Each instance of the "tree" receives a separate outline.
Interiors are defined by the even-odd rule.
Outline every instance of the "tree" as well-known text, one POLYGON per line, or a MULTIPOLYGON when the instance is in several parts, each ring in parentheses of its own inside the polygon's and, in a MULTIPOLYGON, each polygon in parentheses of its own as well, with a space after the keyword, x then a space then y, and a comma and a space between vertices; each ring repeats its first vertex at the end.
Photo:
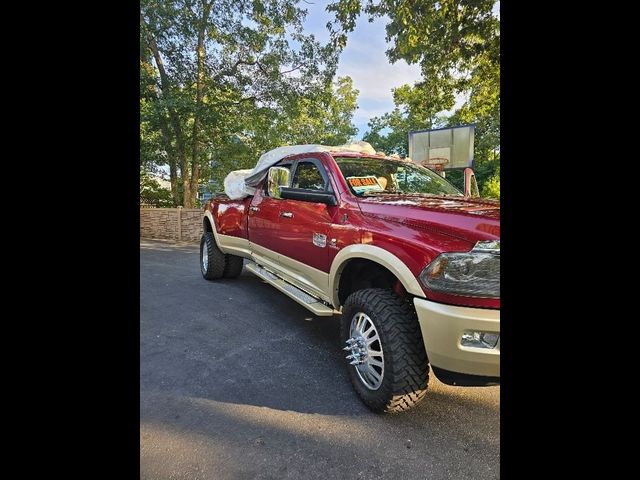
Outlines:
POLYGON ((406 153, 407 132, 412 130, 472 123, 476 124, 474 167, 480 184, 496 174, 499 163, 500 125, 500 22, 494 12, 497 0, 366 0, 339 0, 326 8, 336 14, 335 20, 328 25, 335 43, 341 45, 347 42, 347 33, 353 30, 357 17, 364 12, 371 18, 387 16, 390 20, 386 27, 386 39, 392 46, 385 52, 392 63, 402 58, 410 64, 420 64, 422 79, 413 86, 405 85, 394 91, 395 110, 371 120, 364 138, 378 148, 383 148, 400 153, 406 153), (462 99, 462 105, 450 115, 444 114, 454 108, 457 99, 462 99))
POLYGON ((141 156, 145 162, 161 162, 169 166, 173 199, 187 207, 193 207, 203 171, 210 168, 213 155, 246 143, 241 137, 255 135, 255 124, 263 128, 290 104, 296 105, 304 98, 322 95, 334 76, 339 52, 330 45, 322 46, 310 35, 303 35, 302 23, 307 11, 297 7, 298 0, 177 0, 161 2, 142 0, 140 5, 141 77, 141 156), (229 143, 235 136, 241 141, 237 144, 229 143))
POLYGON ((482 194, 483 197, 491 198, 500 199, 500 170, 498 166, 496 173, 485 182, 482 194))
POLYGON ((171 192, 160 185, 158 181, 153 178, 146 171, 142 170, 140 172, 140 203, 142 204, 151 205, 157 208, 172 207, 173 203, 171 192))
POLYGON ((447 120, 439 113, 444 109, 442 103, 435 101, 425 101, 426 94, 421 90, 422 84, 418 83, 415 87, 404 85, 393 90, 393 97, 395 106, 394 110, 379 117, 374 117, 368 122, 369 130, 363 135, 363 140, 369 142, 377 149, 390 153, 396 153, 403 156, 408 155, 408 132, 421 129, 428 129, 443 125, 447 120))
POLYGON ((315 95, 301 98, 299 102, 290 104, 283 112, 278 121, 278 135, 285 143, 298 144, 316 143, 330 145, 338 145, 346 143, 358 132, 352 123, 353 114, 357 108, 357 97, 359 92, 353 88, 353 83, 351 77, 339 77, 333 85, 327 85, 315 95))
POLYGON ((423 101, 440 105, 445 109, 453 108, 457 94, 469 95, 465 103, 470 106, 479 95, 484 98, 475 107, 491 108, 491 102, 486 100, 499 101, 499 61, 500 53, 499 20, 493 13, 497 0, 367 0, 366 5, 361 0, 339 0, 326 8, 336 14, 336 20, 328 25, 337 44, 346 43, 346 35, 355 28, 355 20, 363 11, 372 18, 386 16, 391 20, 386 26, 386 40, 392 44, 386 53, 392 63, 402 58, 410 64, 418 63, 421 67, 423 79, 419 84, 424 96, 423 101))
POLYGON ((251 115, 251 123, 232 135, 210 152, 211 156, 214 160, 214 167, 211 171, 214 188, 220 190, 225 176, 233 169, 253 168, 259 156, 264 152, 283 145, 304 144, 312 144, 340 145, 348 142, 358 133, 351 121, 357 106, 358 91, 353 88, 352 79, 348 77, 340 77, 332 84, 328 84, 314 92, 303 96, 294 97, 280 109, 270 109, 266 108, 257 110, 251 115))

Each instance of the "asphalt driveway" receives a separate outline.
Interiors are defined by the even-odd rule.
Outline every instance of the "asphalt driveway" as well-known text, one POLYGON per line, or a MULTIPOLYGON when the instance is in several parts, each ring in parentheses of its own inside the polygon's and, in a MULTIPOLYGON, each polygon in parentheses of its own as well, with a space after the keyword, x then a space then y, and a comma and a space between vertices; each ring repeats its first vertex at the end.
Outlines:
POLYGON ((429 395, 416 409, 399 415, 375 415, 360 402, 350 384, 345 367, 344 353, 338 344, 338 318, 316 317, 295 302, 246 271, 238 279, 209 282, 201 278, 197 245, 177 246, 166 242, 140 241, 140 446, 141 479, 392 479, 403 478, 436 479, 499 479, 500 424, 499 403, 500 387, 466 388, 445 386, 431 374, 429 395))

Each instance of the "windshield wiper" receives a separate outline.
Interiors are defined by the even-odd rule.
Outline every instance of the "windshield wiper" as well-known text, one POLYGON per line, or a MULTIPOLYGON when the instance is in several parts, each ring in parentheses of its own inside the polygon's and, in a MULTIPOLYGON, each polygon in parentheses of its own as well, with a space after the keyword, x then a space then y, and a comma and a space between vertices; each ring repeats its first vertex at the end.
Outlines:
POLYGON ((400 193, 401 192, 393 191, 375 191, 373 192, 363 192, 360 196, 368 196, 387 195, 392 195, 400 193))
POLYGON ((393 191, 389 192, 388 190, 383 192, 364 192, 361 196, 387 195, 394 195, 417 196, 464 196, 460 193, 443 193, 445 192, 438 193, 416 192, 393 191))

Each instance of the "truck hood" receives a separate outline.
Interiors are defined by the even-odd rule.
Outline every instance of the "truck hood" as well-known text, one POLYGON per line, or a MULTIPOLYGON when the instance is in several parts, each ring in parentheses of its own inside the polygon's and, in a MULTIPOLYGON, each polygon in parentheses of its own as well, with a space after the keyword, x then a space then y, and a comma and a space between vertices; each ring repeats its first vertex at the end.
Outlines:
POLYGON ((389 194, 357 198, 363 215, 405 225, 412 228, 428 230, 451 236, 474 243, 481 240, 498 240, 500 236, 500 202, 496 200, 467 198, 450 196, 439 196, 415 194, 389 194))

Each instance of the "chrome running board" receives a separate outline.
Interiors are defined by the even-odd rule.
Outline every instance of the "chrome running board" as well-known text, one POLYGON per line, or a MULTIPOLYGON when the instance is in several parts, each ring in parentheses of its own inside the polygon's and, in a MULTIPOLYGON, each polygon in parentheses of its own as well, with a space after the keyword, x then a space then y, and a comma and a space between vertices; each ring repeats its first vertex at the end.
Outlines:
POLYGON ((259 265, 251 261, 247 261, 244 267, 257 276, 273 286, 318 316, 331 316, 339 312, 334 312, 333 308, 326 305, 317 298, 300 289, 259 265))

